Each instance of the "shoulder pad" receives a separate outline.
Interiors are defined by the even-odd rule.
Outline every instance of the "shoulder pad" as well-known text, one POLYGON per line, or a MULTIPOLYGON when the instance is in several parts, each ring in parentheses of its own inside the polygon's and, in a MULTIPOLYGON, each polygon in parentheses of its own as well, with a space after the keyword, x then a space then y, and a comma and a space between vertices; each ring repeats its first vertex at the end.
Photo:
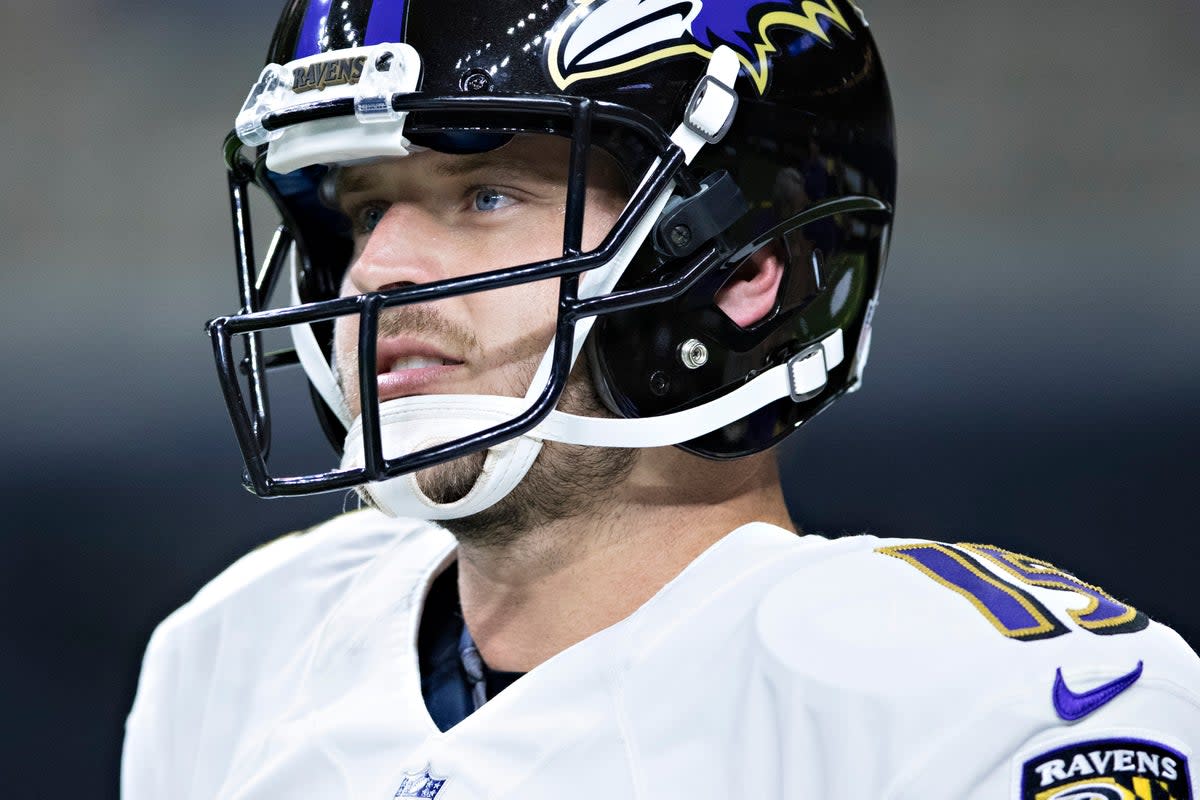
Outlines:
POLYGON ((199 590, 193 598, 164 621, 159 628, 170 629, 232 605, 252 614, 272 608, 287 609, 291 597, 307 598, 345 583, 376 556, 388 548, 431 538, 451 538, 447 532, 427 522, 388 517, 375 510, 367 509, 341 515, 308 529, 283 536, 257 548, 241 558, 199 590))
MULTIPOLYGON (((1127 604, 1045 562, 986 545, 945 544, 923 540, 882 540, 868 535, 833 541, 830 557, 806 563, 767 592, 757 612, 758 635, 764 648, 783 669, 840 685, 960 685, 1009 682, 1013 669, 1053 677, 1058 666, 1085 662, 1097 668, 1126 671, 1149 651, 1180 652, 1178 636, 1127 604)), ((1181 651, 1194 661, 1195 655, 1183 644, 1181 651)))

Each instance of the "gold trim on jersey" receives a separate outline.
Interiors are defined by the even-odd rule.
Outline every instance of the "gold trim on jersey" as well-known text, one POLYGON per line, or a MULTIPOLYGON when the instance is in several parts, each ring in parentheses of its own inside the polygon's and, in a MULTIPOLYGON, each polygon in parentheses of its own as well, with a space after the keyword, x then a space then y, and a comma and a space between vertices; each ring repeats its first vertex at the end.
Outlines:
POLYGON ((1052 633, 1060 628, 1059 624, 1031 600, 1025 593, 981 568, 953 547, 933 542, 879 548, 875 551, 905 561, 941 585, 957 593, 969 601, 997 630, 1007 637, 1020 639, 1052 633), (975 595, 965 588, 948 580, 915 558, 903 552, 911 550, 933 550, 951 558, 982 581, 1012 598, 1025 609, 1036 622, 1033 626, 1013 629, 1007 626, 975 595))
POLYGON ((1137 609, 1114 598, 1098 586, 1085 582, 1047 562, 994 546, 959 542, 958 546, 985 558, 1024 583, 1029 585, 1070 592, 1086 598, 1089 604, 1082 609, 1066 609, 1069 616, 1082 628, 1092 631, 1106 629, 1131 622, 1137 615, 1137 609), (1126 609, 1125 613, 1110 619, 1098 621, 1089 621, 1083 618, 1096 611, 1101 601, 1096 594, 1118 606, 1126 609), (1056 576, 1079 588, 1050 580, 1039 580, 1017 570, 1011 564, 987 551, 995 551, 1019 564, 1029 573, 1038 573, 1056 576))

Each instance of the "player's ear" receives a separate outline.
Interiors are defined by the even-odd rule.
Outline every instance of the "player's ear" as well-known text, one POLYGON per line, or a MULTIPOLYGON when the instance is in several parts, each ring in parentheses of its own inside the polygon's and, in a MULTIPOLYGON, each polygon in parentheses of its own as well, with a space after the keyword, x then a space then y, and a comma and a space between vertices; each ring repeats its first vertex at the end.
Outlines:
POLYGON ((716 294, 715 299, 718 306, 734 323, 743 328, 750 327, 768 315, 775 306, 783 274, 783 263, 778 244, 773 242, 761 248, 745 260, 723 287, 716 294))

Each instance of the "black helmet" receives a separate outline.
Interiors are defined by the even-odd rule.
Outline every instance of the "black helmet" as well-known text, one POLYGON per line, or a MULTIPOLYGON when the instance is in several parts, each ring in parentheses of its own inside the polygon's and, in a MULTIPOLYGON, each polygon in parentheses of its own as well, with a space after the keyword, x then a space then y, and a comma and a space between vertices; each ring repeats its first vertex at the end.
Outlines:
MULTIPOLYGON (((246 461, 248 483, 261 495, 308 493, 381 481, 523 436, 630 447, 674 444, 709 458, 738 458, 770 447, 861 381, 889 235, 897 179, 891 100, 880 58, 863 15, 849 0, 550 0, 546 2, 451 0, 291 0, 278 25, 264 69, 226 142, 241 287, 241 312, 209 322, 221 380, 246 461), (562 257, 498 270, 485 264, 462 278, 342 298, 337 293, 353 252, 346 222, 323 198, 332 171, 342 164, 424 148, 456 153, 488 150, 521 133, 558 134, 573 142, 562 257), (468 427, 418 452, 384 453, 389 415, 380 416, 369 336, 359 352, 363 416, 351 421, 329 369, 334 318, 357 314, 364 330, 374 330, 381 310, 561 275, 562 291, 556 337, 524 402, 505 397, 511 415, 468 427), (336 448, 358 453, 342 469, 314 475, 276 476, 267 467, 270 429, 265 387, 271 365, 302 361, 325 431, 336 448), (630 202, 603 245, 580 253, 583 177, 592 148, 603 150, 622 166, 630 202), (771 312, 743 326, 722 312, 714 298, 743 262, 766 248, 779 255, 785 269, 771 312), (554 408, 574 361, 584 351, 598 395, 618 420, 599 420, 609 433, 584 432, 554 408), (277 205, 283 222, 260 271, 253 269, 246 188, 259 185, 277 205), (289 326, 299 331, 296 355, 263 356, 261 332, 289 326), (270 300, 292 260, 296 295, 287 309, 270 300), (233 339, 245 338, 245 358, 233 357, 233 339), (249 375, 248 393, 239 389, 238 370, 249 375)), ((424 420, 437 405, 422 397, 424 420)))

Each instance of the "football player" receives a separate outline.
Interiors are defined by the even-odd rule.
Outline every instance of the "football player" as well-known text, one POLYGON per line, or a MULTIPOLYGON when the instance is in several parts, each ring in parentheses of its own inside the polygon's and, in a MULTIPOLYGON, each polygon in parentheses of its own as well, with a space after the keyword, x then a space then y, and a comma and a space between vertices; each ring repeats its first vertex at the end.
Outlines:
POLYGON ((1200 661, 1177 635, 1110 594, 1044 562, 984 544, 801 536, 787 516, 771 448, 861 381, 893 217, 897 175, 891 106, 880 56, 862 12, 848 0, 290 0, 226 147, 241 292, 239 313, 209 322, 219 376, 252 488, 264 497, 356 488, 364 507, 247 555, 161 625, 150 642, 128 727, 122 776, 125 800, 237 798, 907 798, 1194 798, 1200 733, 1200 661), (298 362, 340 465, 295 475, 271 462, 270 377, 298 362), (250 188, 263 191, 282 221, 259 269, 253 264, 250 188), (288 351, 265 353, 268 336, 289 333, 288 351))

